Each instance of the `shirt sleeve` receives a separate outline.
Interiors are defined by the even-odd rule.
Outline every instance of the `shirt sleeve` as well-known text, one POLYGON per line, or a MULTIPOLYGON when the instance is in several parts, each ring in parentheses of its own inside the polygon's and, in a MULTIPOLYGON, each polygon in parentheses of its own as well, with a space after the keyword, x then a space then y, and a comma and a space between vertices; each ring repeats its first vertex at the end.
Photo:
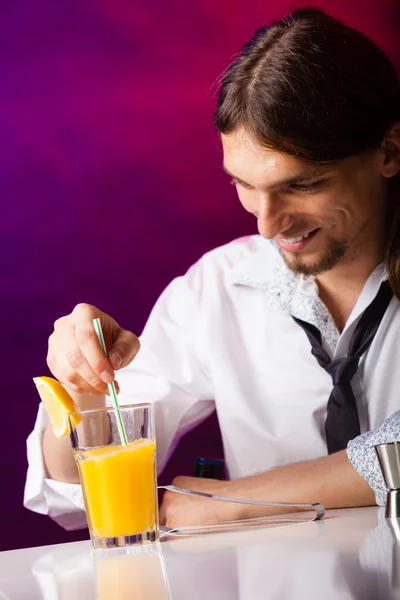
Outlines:
MULTIPOLYGON (((130 366, 116 373, 116 377, 121 389, 119 400, 121 405, 144 402, 153 402, 155 414, 158 472, 161 472, 181 437, 208 417, 215 409, 212 382, 208 374, 206 353, 204 341, 210 335, 201 324, 200 316, 203 310, 203 275, 201 265, 194 265, 185 276, 175 279, 162 294, 153 309, 140 339, 142 348, 130 366)), ((66 529, 78 529, 86 526, 83 498, 80 485, 54 481, 47 476, 42 453, 42 437, 48 421, 44 408, 40 406, 35 426, 27 441, 28 459, 28 470, 23 505, 36 512, 48 515, 66 529)))
POLYGON ((386 488, 374 446, 378 444, 400 441, 400 411, 397 411, 386 420, 380 427, 375 430, 367 432, 350 441, 347 447, 347 454, 349 459, 353 466, 372 488, 376 497, 376 501, 379 506, 384 506, 386 503, 386 488))
POLYGON ((67 530, 81 529, 87 526, 82 494, 80 485, 55 481, 47 477, 42 451, 42 441, 43 433, 49 421, 47 414, 42 403, 40 405, 34 429, 27 440, 28 468, 24 496, 24 506, 32 511, 48 515, 67 530))

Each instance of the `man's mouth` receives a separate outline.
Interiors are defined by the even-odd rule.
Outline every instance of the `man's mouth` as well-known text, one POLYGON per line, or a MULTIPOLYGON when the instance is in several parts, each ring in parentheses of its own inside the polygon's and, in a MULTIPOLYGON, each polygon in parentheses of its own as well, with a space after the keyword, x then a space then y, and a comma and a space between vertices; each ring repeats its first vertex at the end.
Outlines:
POLYGON ((308 245, 318 232, 321 228, 317 228, 305 234, 294 237, 284 237, 280 236, 275 238, 276 242, 281 249, 285 251, 298 252, 304 249, 308 245))

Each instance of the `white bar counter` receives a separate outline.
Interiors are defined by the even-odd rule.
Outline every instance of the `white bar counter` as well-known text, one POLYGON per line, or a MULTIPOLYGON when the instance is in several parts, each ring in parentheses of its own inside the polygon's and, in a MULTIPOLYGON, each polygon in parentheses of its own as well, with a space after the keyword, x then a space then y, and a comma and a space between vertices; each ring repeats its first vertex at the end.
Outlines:
POLYGON ((90 541, 32 548, 0 553, 0 600, 6 600, 261 600, 357 600, 389 600, 400 597, 400 543, 384 516, 384 509, 370 507, 327 511, 323 521, 274 525, 229 532, 210 533, 195 536, 170 538, 159 543, 131 549, 92 550, 90 541))

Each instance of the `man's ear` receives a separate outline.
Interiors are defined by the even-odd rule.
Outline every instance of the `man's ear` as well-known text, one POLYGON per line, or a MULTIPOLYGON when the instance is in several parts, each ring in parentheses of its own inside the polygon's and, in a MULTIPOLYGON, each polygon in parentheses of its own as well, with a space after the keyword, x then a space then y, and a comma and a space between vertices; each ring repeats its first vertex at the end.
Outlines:
POLYGON ((383 161, 381 167, 381 172, 384 177, 390 178, 396 175, 400 172, 400 122, 394 124, 383 140, 381 147, 383 151, 383 161))

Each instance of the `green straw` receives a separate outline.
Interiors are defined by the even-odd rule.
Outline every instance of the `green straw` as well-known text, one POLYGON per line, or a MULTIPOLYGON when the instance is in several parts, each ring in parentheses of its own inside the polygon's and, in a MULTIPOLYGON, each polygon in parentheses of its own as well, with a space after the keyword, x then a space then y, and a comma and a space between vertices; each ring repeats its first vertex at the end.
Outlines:
MULTIPOLYGON (((124 425, 121 416, 118 399, 114 382, 113 380, 112 382, 107 384, 109 391, 112 403, 115 410, 116 418, 120 439, 123 446, 126 446, 128 442, 124 425)), ((97 319, 93 319, 94 328, 104 354, 107 356, 107 352, 101 325, 100 318, 95 318, 97 319)))

